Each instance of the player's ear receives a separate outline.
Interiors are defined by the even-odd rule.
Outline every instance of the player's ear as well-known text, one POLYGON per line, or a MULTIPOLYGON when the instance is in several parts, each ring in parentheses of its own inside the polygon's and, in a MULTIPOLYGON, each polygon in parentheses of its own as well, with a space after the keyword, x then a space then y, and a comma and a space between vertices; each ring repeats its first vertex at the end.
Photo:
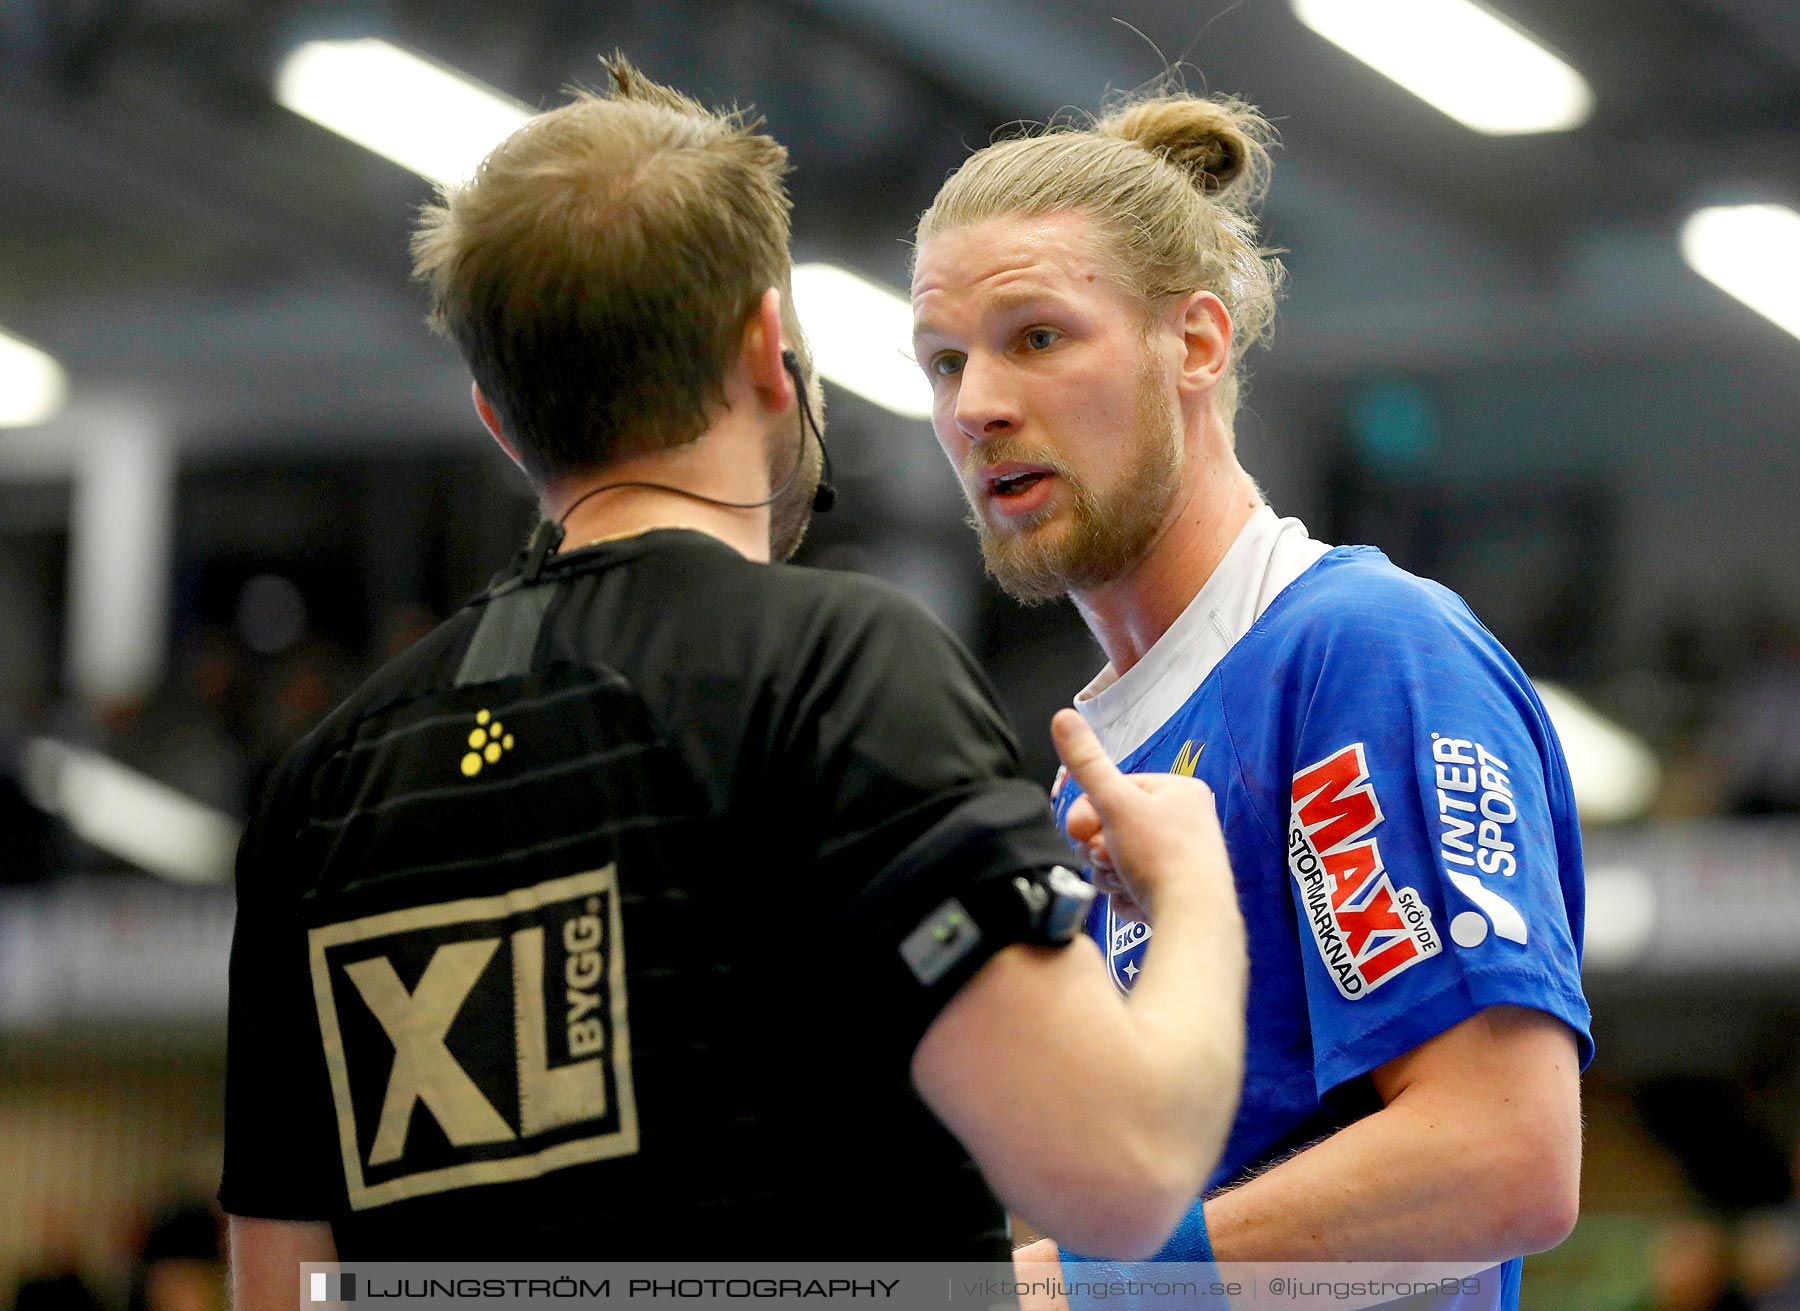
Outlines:
POLYGON ((1234 327, 1229 312, 1219 297, 1212 292, 1199 290, 1184 298, 1175 309, 1184 346, 1178 385, 1183 392, 1209 392, 1222 381, 1229 366, 1234 327))
POLYGON ((477 413, 493 438, 509 457, 522 471, 525 467, 516 450, 504 434, 496 413, 482 391, 478 383, 472 382, 471 387, 472 400, 477 413))
POLYGON ((794 384, 782 362, 782 293, 774 286, 765 290, 745 324, 740 350, 739 364, 741 375, 748 383, 762 406, 770 411, 786 411, 794 402, 794 384))

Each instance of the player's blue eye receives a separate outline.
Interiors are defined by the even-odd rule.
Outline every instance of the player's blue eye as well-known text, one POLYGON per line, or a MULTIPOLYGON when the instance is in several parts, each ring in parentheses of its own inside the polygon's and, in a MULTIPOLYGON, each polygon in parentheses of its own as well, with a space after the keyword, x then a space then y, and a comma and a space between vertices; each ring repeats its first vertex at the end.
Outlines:
POLYGON ((1035 328, 1025 333, 1025 342, 1032 350, 1042 350, 1047 348, 1060 338, 1060 334, 1054 330, 1046 328, 1035 328))
POLYGON ((932 358, 929 363, 929 371, 936 376, 950 376, 960 372, 963 364, 962 356, 949 353, 944 353, 932 358))

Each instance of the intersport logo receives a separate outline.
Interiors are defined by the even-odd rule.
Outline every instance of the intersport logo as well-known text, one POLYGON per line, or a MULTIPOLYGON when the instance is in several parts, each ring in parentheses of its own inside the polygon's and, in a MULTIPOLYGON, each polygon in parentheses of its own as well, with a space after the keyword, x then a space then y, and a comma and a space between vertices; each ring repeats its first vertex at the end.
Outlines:
POLYGON ((1294 775, 1287 856, 1290 870, 1299 888, 1305 917, 1323 961, 1339 993, 1347 1000, 1358 1000, 1411 967, 1443 951, 1442 940, 1432 924, 1430 911, 1413 887, 1395 888, 1384 869, 1375 832, 1384 816, 1369 776, 1362 742, 1349 745, 1294 775))

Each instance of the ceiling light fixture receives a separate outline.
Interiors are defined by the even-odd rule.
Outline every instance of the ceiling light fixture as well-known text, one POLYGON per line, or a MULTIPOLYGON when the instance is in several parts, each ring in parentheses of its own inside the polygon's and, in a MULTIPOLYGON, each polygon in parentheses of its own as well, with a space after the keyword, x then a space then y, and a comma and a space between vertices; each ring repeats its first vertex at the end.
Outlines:
POLYGON ((374 38, 306 42, 286 57, 276 77, 275 97, 283 106, 437 183, 448 185, 467 180, 486 154, 532 116, 532 111, 521 103, 454 70, 374 38))
MULTIPOLYGON (((468 179, 486 153, 531 117, 529 108, 459 74, 373 38, 308 42, 296 48, 284 62, 277 77, 276 98, 286 107, 434 181, 449 184, 468 179)), ((901 294, 830 264, 809 264, 793 269, 794 299, 821 374, 852 391, 905 417, 929 417, 931 392, 910 358, 911 309, 901 294)))
POLYGON ((23 427, 44 423, 61 410, 67 399, 67 375, 59 362, 42 350, 0 331, 0 427, 23 427))
POLYGON ((1295 14, 1307 27, 1465 126, 1484 134, 1505 135, 1561 131, 1577 127, 1588 118, 1595 99, 1583 76, 1510 21, 1471 0, 1291 0, 1295 14))
POLYGON ((819 373, 849 390, 906 418, 930 418, 932 404, 931 389, 911 356, 912 313, 909 301, 896 291, 835 265, 814 262, 793 268, 793 298, 819 373))
POLYGON ((62 817, 76 835, 93 846, 163 878, 182 883, 227 883, 242 827, 234 819, 97 752, 45 738, 31 738, 23 746, 24 789, 30 800, 42 810, 62 817))
POLYGON ((1683 257, 1694 271, 1796 337, 1800 337, 1800 212, 1778 204, 1748 204, 1702 208, 1691 215, 1683 226, 1680 241, 1683 257))
POLYGON ((1569 772, 1578 814, 1585 824, 1611 824, 1639 818, 1649 810, 1661 785, 1662 771, 1653 752, 1640 738, 1608 719, 1563 686, 1551 682, 1534 680, 1534 686, 1562 745, 1569 772))

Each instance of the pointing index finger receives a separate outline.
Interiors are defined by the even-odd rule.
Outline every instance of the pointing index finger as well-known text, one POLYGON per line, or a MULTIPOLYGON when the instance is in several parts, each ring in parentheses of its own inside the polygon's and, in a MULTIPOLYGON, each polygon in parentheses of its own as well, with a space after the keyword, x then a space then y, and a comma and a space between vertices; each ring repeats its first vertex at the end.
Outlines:
POLYGON ((1074 781, 1100 806, 1104 806, 1109 793, 1123 783, 1123 776, 1080 714, 1072 709, 1058 710, 1052 721, 1053 738, 1060 756, 1074 781))

